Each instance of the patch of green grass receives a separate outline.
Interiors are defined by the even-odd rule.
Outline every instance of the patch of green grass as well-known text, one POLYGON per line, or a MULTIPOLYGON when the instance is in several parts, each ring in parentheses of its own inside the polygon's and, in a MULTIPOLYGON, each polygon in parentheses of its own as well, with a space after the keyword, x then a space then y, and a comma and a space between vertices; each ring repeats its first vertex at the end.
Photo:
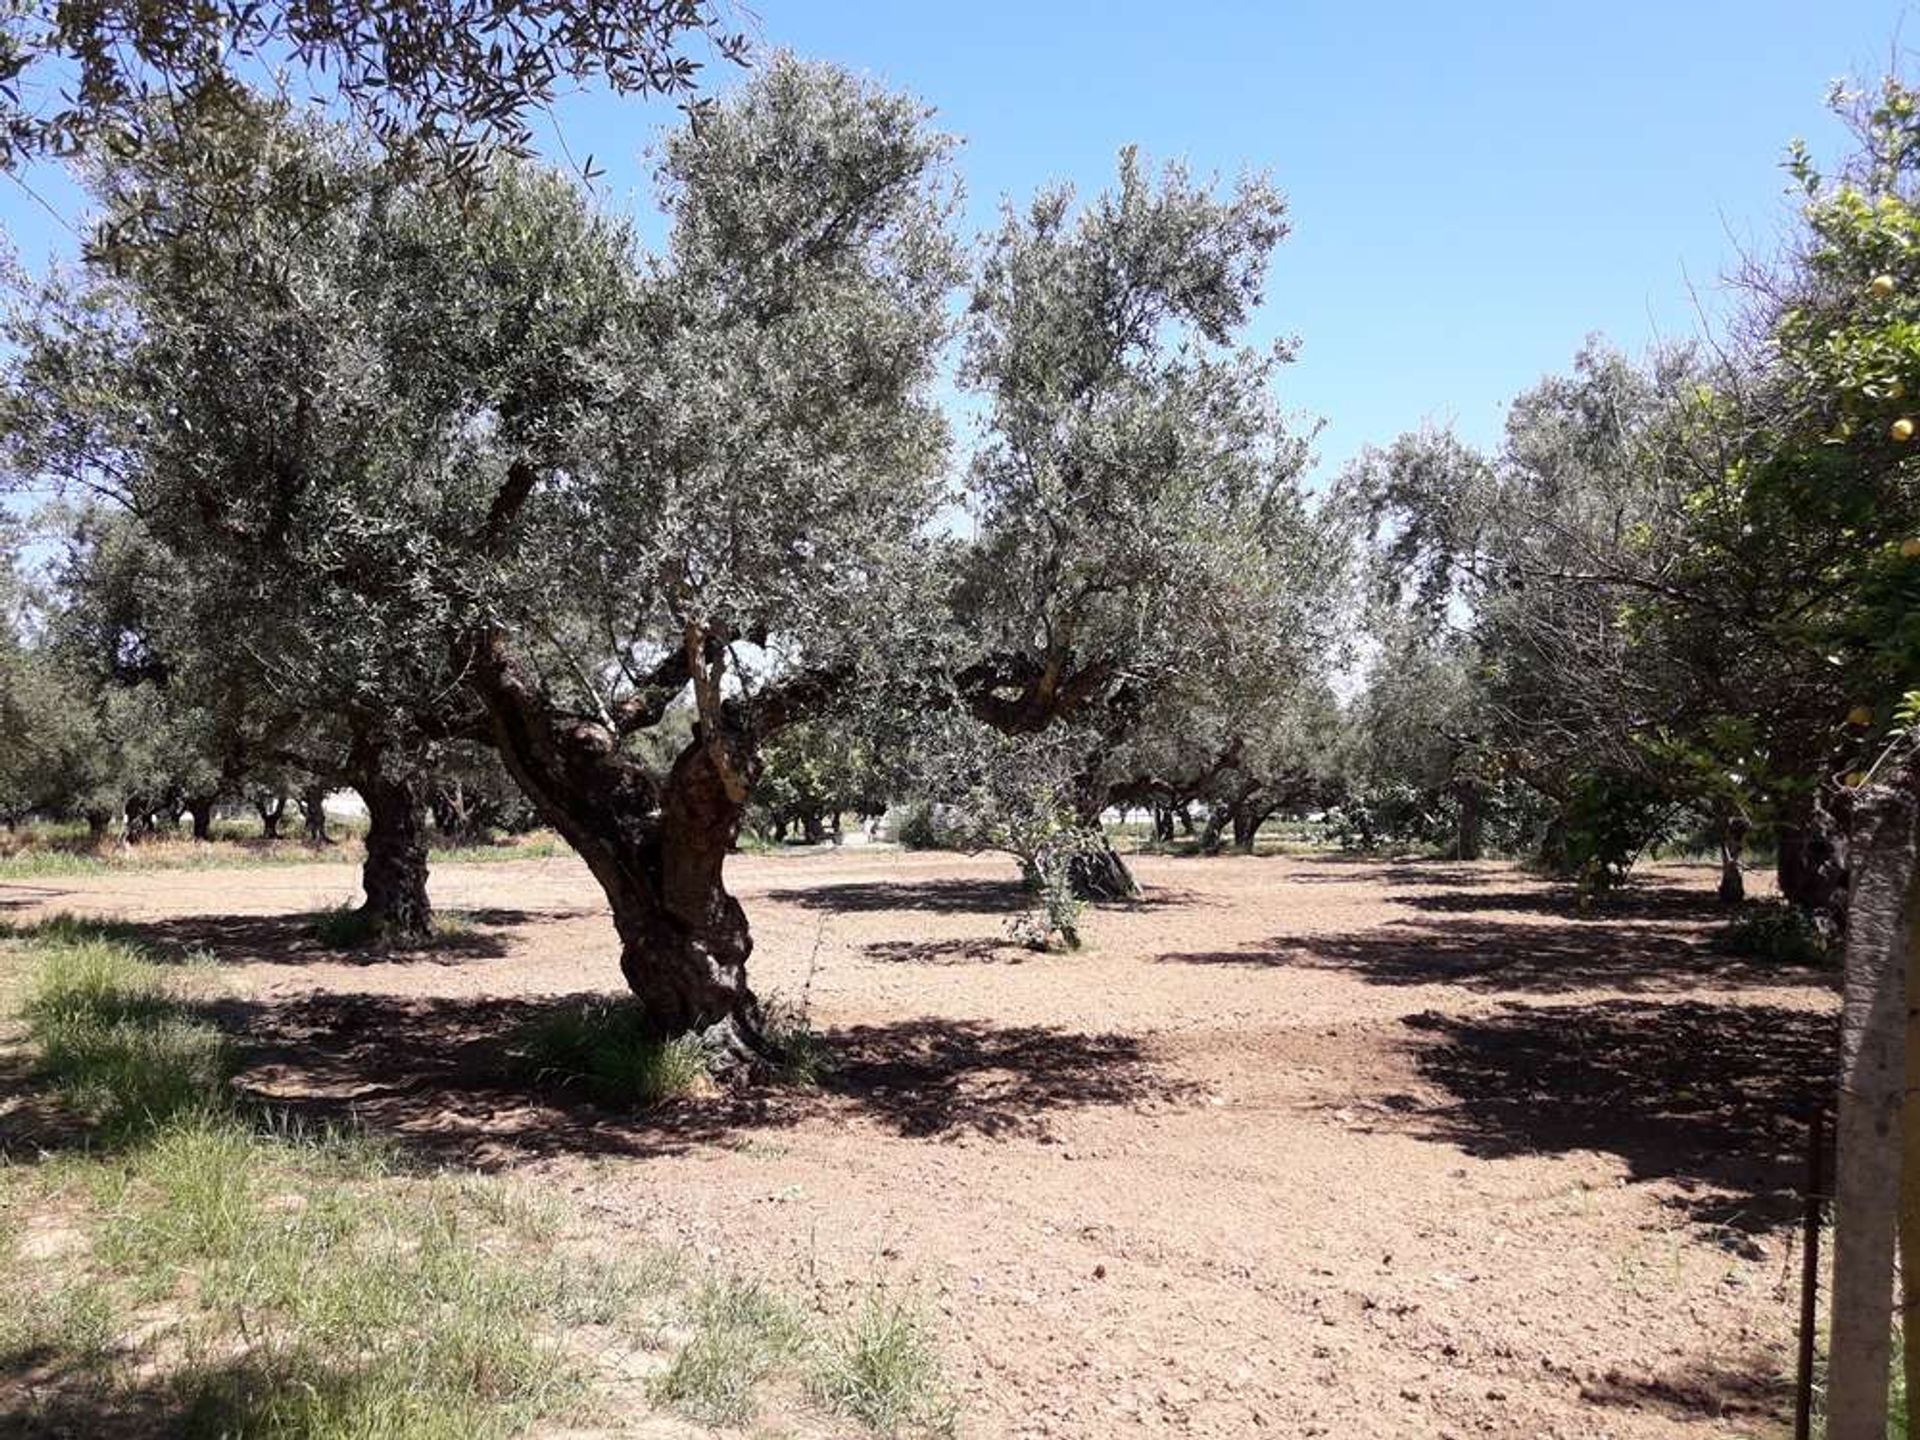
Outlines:
POLYGON ((806 1087, 818 1086, 833 1070, 835 1061, 832 1049, 812 1028, 809 1015, 803 1007, 775 999, 764 1006, 763 1023, 765 1035, 780 1057, 775 1079, 787 1084, 806 1087))
POLYGON ((685 1037, 663 1042, 651 1036, 637 1002, 610 998, 571 1004, 528 1022, 513 1039, 510 1047, 516 1063, 538 1082, 578 1088, 603 1105, 645 1108, 692 1091, 708 1076, 711 1056, 697 1038, 685 1037))
POLYGON ((27 979, 21 1013, 37 1053, 37 1072, 50 1081, 62 1103, 113 1137, 138 1132, 180 1113, 220 1106, 231 1066, 230 1051, 217 1028, 192 1016, 177 994, 175 976, 127 943, 107 938, 82 922, 56 921, 40 927, 30 944, 38 962, 27 979))
POLYGON ((1789 903, 1777 900, 1747 904, 1725 926, 1719 937, 1719 946, 1727 952, 1771 964, 1811 966, 1831 963, 1835 956, 1829 943, 1801 911, 1789 903))
POLYGON ((551 831, 540 830, 488 844, 465 844, 430 848, 430 863, 482 863, 509 860, 531 860, 552 858, 572 853, 562 840, 551 831))
POLYGON ((826 1340, 814 1365, 811 1381, 814 1392, 835 1409, 856 1419, 880 1435, 951 1436, 958 1416, 925 1315, 912 1300, 875 1287, 867 1292, 854 1314, 826 1340))
POLYGON ((13 1374, 38 1359, 58 1358, 66 1367, 96 1377, 109 1359, 113 1338, 113 1308, 106 1290, 96 1282, 80 1280, 35 1294, 11 1285, 0 1302, 0 1367, 13 1374))
MULTIPOLYGON (((326 845, 314 845, 295 835, 267 842, 254 827, 224 822, 216 827, 214 840, 202 842, 169 835, 128 846, 115 839, 94 847, 85 837, 84 826, 38 826, 0 854, 0 880, 107 874, 160 870, 206 870, 358 862, 364 852, 360 826, 335 821, 335 837, 326 845)), ((565 845, 552 832, 540 831, 490 844, 462 844, 431 847, 428 858, 433 865, 544 859, 567 853, 565 845)))
POLYGON ((753 1417, 761 1384, 804 1346, 806 1330, 798 1315, 784 1301, 757 1284, 716 1275, 705 1280, 693 1294, 685 1316, 692 1333, 676 1352, 667 1368, 652 1380, 648 1391, 654 1400, 696 1420, 715 1425, 741 1425, 753 1417))
MULTIPOLYGON (((581 1257, 562 1207, 537 1193, 471 1174, 409 1169, 388 1148, 354 1132, 307 1127, 252 1108, 231 1093, 221 1037, 190 1011, 176 967, 159 965, 108 928, 62 920, 0 938, 0 945, 31 961, 20 1009, 49 1096, 71 1104, 94 1134, 61 1154, 0 1167, 0 1364, 36 1375, 32 1424, 83 1434, 135 1413, 170 1435, 285 1440, 491 1440, 583 1414, 593 1386, 592 1359, 573 1336, 585 1326, 657 1347, 670 1332, 682 1341, 648 1388, 654 1402, 714 1425, 750 1419, 767 1384, 811 1385, 821 1401, 888 1433, 943 1433, 926 1338, 909 1311, 874 1307, 829 1338, 776 1292, 740 1278, 693 1275, 681 1251, 645 1245, 631 1255, 581 1257)), ((541 1033, 543 1054, 575 1060, 626 1096, 673 1094, 705 1074, 699 1047, 638 1045, 629 1007, 608 1003, 571 1011, 541 1033)))
POLYGON ((396 938, 388 934, 378 920, 352 901, 343 901, 311 917, 308 929, 323 948, 343 951, 392 948, 410 949, 429 949, 438 944, 457 942, 478 933, 473 915, 461 911, 435 912, 430 923, 430 934, 423 940, 396 938))

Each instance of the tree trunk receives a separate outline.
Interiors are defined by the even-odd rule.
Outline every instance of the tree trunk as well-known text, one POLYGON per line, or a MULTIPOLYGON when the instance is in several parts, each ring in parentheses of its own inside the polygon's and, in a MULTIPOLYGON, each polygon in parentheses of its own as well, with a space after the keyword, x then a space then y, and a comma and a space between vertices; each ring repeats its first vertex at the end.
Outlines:
POLYGON ((1154 840, 1160 844, 1170 844, 1174 838, 1174 818, 1170 808, 1156 805, 1151 807, 1154 840))
POLYGON ((207 842, 211 840, 211 833, 216 797, 208 795, 189 796, 185 804, 186 811, 191 817, 191 835, 196 842, 207 842))
MULTIPOLYGON (((1900 1316, 1904 1389, 1910 1411, 1920 1393, 1920 1103, 1903 1102, 1898 1232, 1900 1316)), ((1916 863, 1910 875, 1904 910, 1904 1095, 1920 1094, 1920 863, 1916 863)))
POLYGON ((1468 779, 1456 783, 1455 791, 1458 813, 1455 859, 1462 861, 1478 861, 1483 855, 1483 817, 1480 785, 1475 781, 1468 779))
POLYGON ((1231 813, 1229 807, 1221 802, 1210 806, 1206 821, 1200 831, 1197 848, 1203 855, 1217 855, 1221 849, 1223 842, 1222 837, 1231 813))
POLYGON ((815 811, 803 811, 800 815, 804 842, 810 845, 817 845, 824 841, 826 833, 821 815, 815 811))
POLYGON ((1261 817, 1244 803, 1233 808, 1232 823, 1235 848, 1243 854, 1253 854, 1261 817))
POLYGON ((736 841, 759 762, 747 735, 709 732, 704 718, 663 781, 619 751, 617 738, 603 724, 557 715, 496 635, 478 639, 468 667, 469 682, 487 707, 499 756, 545 819, 580 854, 607 896, 621 945, 620 971, 641 1005, 644 1027, 658 1039, 700 1033, 735 1062, 774 1059, 746 971, 753 944, 744 911, 723 885, 723 861, 736 841))
POLYGON ((1848 907, 1837 1129, 1837 1163, 1827 1423, 1827 1440, 1885 1440, 1897 1213, 1901 1194, 1902 1092, 1906 1074, 1901 1050, 1905 1029, 1906 909, 1915 873, 1915 800, 1907 788, 1881 785, 1858 794, 1855 809, 1854 871, 1848 907))
POLYGON ((423 807, 414 780, 384 747, 357 742, 351 780, 366 805, 369 821, 362 879, 365 898, 361 912, 376 935, 389 941, 421 941, 431 937, 433 916, 428 891, 428 847, 423 820, 423 807))
POLYGON ((270 842, 279 840, 280 828, 288 802, 285 794, 277 794, 269 799, 255 799, 255 809, 261 821, 263 838, 270 842))
POLYGON ((1101 822, 1109 797, 1108 787, 1089 777, 1083 777, 1079 782, 1075 818, 1091 839, 1089 847, 1076 852, 1069 858, 1068 873, 1073 895, 1080 900, 1115 901, 1139 899, 1141 892, 1139 885, 1105 833, 1101 822))
POLYGON ((1717 894, 1722 904, 1738 904, 1745 899, 1745 891, 1741 860, 1749 823, 1743 816, 1729 815, 1723 818, 1720 832, 1721 874, 1717 894))
POLYGON ((92 809, 86 812, 86 820, 90 844, 97 847, 104 840, 112 818, 108 810, 92 809))
POLYGON ((306 841, 311 844, 324 845, 332 843, 327 831, 327 819, 325 809, 325 798, 328 791, 324 785, 314 784, 303 789, 299 798, 299 802, 303 817, 306 841))
POLYGON ((1806 913, 1822 931, 1836 936, 1846 924, 1848 871, 1846 839, 1830 806, 1818 795, 1802 800, 1778 828, 1777 878, 1781 895, 1806 913))
POLYGON ((1068 872, 1074 895, 1083 900, 1121 901, 1139 899, 1141 891, 1129 868, 1104 834, 1100 834, 1097 845, 1086 851, 1077 852, 1070 858, 1068 872))

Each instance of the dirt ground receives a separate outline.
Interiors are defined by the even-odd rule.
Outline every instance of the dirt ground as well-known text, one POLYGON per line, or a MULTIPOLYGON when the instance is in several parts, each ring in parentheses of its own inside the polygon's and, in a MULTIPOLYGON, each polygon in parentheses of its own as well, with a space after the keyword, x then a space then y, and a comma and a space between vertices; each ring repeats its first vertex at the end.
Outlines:
POLYGON ((571 859, 445 866, 433 878, 437 903, 473 915, 472 930, 428 957, 360 964, 321 952, 288 917, 352 897, 356 875, 347 865, 120 875, 0 885, 0 916, 20 921, 57 910, 125 916, 160 941, 212 949, 229 978, 225 1012, 250 1049, 246 1084, 316 1110, 347 1108, 410 1146, 568 1191, 614 1246, 671 1238, 801 1286, 914 1286, 938 1314, 968 1436, 1671 1437, 1775 1434, 1790 1359, 1797 1263, 1792 1223, 1808 1108, 1825 1092, 1837 1007, 1825 976, 1751 967, 1713 951, 1709 872, 1660 866, 1604 918, 1580 918, 1562 894, 1508 866, 1315 859, 1139 860, 1147 900, 1090 915, 1084 953, 1038 957, 1006 944, 1005 917, 1019 903, 1010 861, 850 850, 734 861, 729 878, 753 918, 760 989, 806 1005, 840 1059, 822 1092, 707 1097, 637 1119, 537 1095, 500 1079, 500 1035, 563 995, 619 988, 612 934, 596 887, 571 859))

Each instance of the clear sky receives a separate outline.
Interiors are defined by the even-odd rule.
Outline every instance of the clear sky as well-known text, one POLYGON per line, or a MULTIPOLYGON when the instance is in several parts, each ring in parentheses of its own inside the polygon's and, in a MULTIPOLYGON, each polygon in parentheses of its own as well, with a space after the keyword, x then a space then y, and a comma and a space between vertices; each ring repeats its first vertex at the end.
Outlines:
MULTIPOLYGON (((1618 0, 1614 3, 1253 3, 831 0, 754 0, 761 43, 839 61, 920 95, 961 138, 969 235, 987 227, 1002 196, 1022 198, 1051 177, 1101 187, 1123 143, 1224 175, 1264 168, 1288 194, 1294 230, 1277 257, 1258 336, 1298 335, 1304 348, 1285 380, 1284 403, 1327 419, 1320 450, 1328 467, 1427 418, 1453 422, 1472 441, 1494 441, 1505 403, 1544 372, 1564 367, 1585 334, 1601 331, 1630 350, 1697 328, 1696 299, 1711 309, 1741 249, 1771 252, 1792 215, 1780 158, 1795 135, 1831 155, 1840 139, 1823 106, 1831 80, 1878 75, 1920 30, 1914 4, 1890 0, 1618 0)), ((557 117, 569 149, 607 168, 602 186, 615 204, 647 194, 643 149, 668 114, 663 106, 594 96, 566 102, 557 117)), ((19 189, 0 181, 0 214, 30 265, 72 240, 19 189)), ((35 183, 59 209, 71 200, 44 175, 35 183)))

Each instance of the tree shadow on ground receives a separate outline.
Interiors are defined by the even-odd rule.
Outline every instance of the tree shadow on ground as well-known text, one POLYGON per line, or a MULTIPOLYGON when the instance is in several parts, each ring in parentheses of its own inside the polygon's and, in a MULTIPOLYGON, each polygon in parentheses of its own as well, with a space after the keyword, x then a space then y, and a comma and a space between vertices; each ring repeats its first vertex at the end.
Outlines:
POLYGON ((1839 1024, 1833 1013, 1762 1004, 1613 1000, 1581 1004, 1530 1005, 1508 1002, 1490 1015, 1451 1016, 1430 1011, 1407 1017, 1416 1069, 1442 1097, 1407 1116, 1410 1130, 1486 1159, 1593 1149, 1621 1157, 1635 1181, 1669 1180, 1682 1190, 1681 1206, 1697 1221, 1724 1228, 1728 1240, 1796 1217, 1805 1169, 1808 1118, 1832 1093, 1839 1024))
POLYGON ((1170 953, 1158 957, 1160 963, 1261 968, 1300 968, 1347 971, 1370 984, 1390 986, 1449 985, 1484 993, 1556 994, 1608 989, 1637 993, 1688 992, 1707 982, 1720 987, 1833 987, 1837 980, 1830 969, 1750 962, 1716 950, 1698 927, 1673 924, 1600 925, 1577 922, 1472 920, 1462 917, 1442 921, 1402 920, 1355 933, 1282 936, 1236 950, 1170 953))
MULTIPOLYGON (((949 915, 974 914, 1004 915, 1021 912, 1033 903, 1033 895, 1016 879, 929 878, 912 880, 847 882, 766 891, 766 899, 795 905, 805 909, 835 912, 919 912, 949 915)), ((1146 910, 1205 903, 1202 896, 1168 887, 1153 887, 1134 900, 1096 902, 1097 910, 1146 910)))
POLYGON ((931 1018, 827 1031, 816 1036, 829 1065, 819 1088, 773 1085, 732 1088, 634 1113, 606 1107, 515 1062, 515 1038, 533 1022, 607 996, 582 994, 538 999, 457 999, 359 995, 226 1000, 209 1008, 242 1047, 241 1089, 251 1097, 318 1123, 350 1120, 432 1159, 489 1167, 555 1154, 665 1155, 723 1142, 745 1131, 794 1126, 816 1116, 866 1117, 904 1137, 1046 1137, 1053 1111, 1161 1102, 1185 1094, 1185 1084, 1162 1074, 1139 1041, 1126 1036, 931 1018))
POLYGON ((1034 956, 1034 951, 1009 942, 977 937, 963 937, 954 939, 918 941, 905 940, 872 942, 862 946, 862 953, 870 959, 891 964, 931 965, 990 964, 1019 964, 1034 956))
POLYGON ((1017 879, 930 878, 918 880, 849 882, 769 890, 765 898, 813 910, 840 912, 908 911, 950 915, 967 914, 1005 914, 1025 908, 1031 897, 1017 879))
POLYGON ((1792 1399, 1792 1384, 1777 1359, 1761 1350, 1735 1365, 1717 1365, 1698 1359, 1657 1375, 1633 1376, 1613 1369, 1581 1385, 1580 1395, 1585 1403, 1640 1411, 1649 1410, 1686 1422, 1705 1417, 1721 1420, 1772 1421, 1782 1419, 1792 1399))
POLYGON ((473 960, 502 958, 509 952, 510 931, 531 922, 569 918, 575 911, 533 912, 508 907, 440 912, 442 920, 454 919, 458 923, 420 943, 329 944, 322 936, 328 913, 190 915, 161 919, 134 920, 62 916, 48 923, 107 939, 147 947, 155 959, 164 962, 210 957, 221 964, 306 965, 320 963, 401 963, 458 964, 473 960))
POLYGON ((1313 856, 1296 857, 1304 868, 1284 877, 1287 884, 1378 884, 1392 886, 1439 886, 1472 887, 1487 885, 1495 879, 1510 878, 1495 868, 1477 868, 1457 862, 1409 860, 1386 862, 1371 857, 1313 856))
POLYGON ((1543 886, 1536 889, 1451 893, 1447 891, 1393 895, 1391 902, 1418 910, 1443 914, 1505 912, 1543 915, 1584 923, 1654 920, 1706 922, 1727 917, 1728 910, 1702 891, 1682 886, 1633 886, 1583 905, 1573 886, 1543 886))
POLYGON ((60 887, 16 884, 0 885, 0 912, 36 909, 50 902, 59 900, 72 892, 60 887))

